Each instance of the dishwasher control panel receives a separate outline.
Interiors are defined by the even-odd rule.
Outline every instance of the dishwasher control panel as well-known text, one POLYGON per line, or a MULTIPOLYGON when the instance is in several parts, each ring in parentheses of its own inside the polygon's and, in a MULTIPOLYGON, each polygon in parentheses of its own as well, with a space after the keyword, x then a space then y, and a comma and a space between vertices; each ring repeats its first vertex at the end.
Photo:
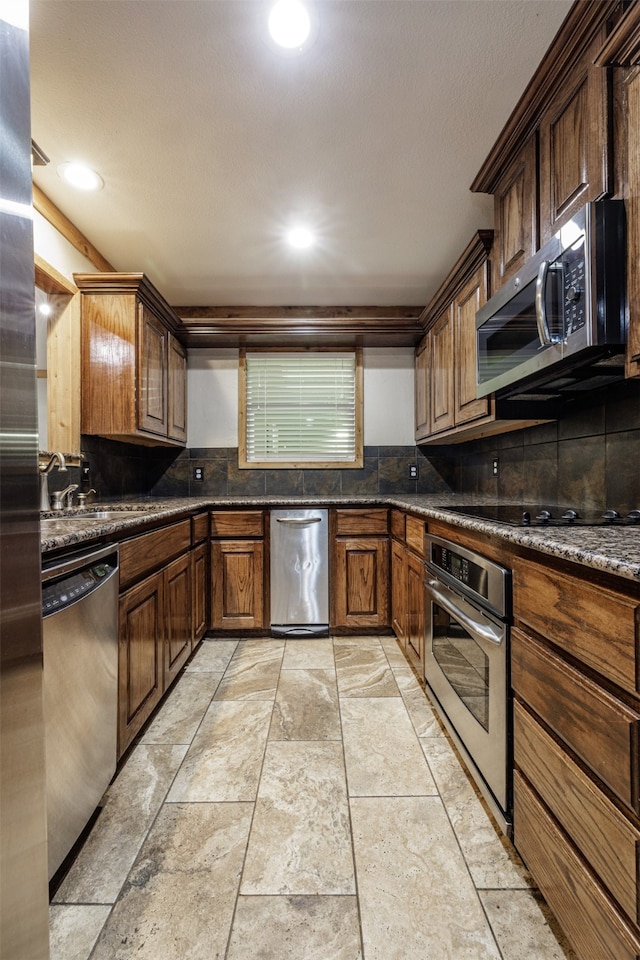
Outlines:
POLYGON ((80 598, 92 592, 107 576, 115 571, 116 565, 106 561, 101 561, 91 566, 70 574, 59 579, 44 583, 42 587, 42 612, 43 616, 56 612, 80 598))

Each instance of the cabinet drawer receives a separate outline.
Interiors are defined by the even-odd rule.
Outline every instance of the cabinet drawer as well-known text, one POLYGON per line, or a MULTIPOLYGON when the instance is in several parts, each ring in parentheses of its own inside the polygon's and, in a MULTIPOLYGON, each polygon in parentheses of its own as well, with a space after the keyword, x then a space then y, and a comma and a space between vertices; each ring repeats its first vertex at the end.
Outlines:
POLYGON ((425 520, 411 516, 407 516, 406 521, 406 543, 409 548, 420 557, 424 556, 424 548, 425 520))
POLYGON ((388 509, 337 509, 335 513, 336 521, 336 535, 379 535, 388 533, 388 509))
POLYGON ((564 835, 517 771, 514 780, 514 839, 515 845, 579 956, 603 960, 636 960, 640 954, 640 938, 612 902, 564 835))
POLYGON ((635 923, 640 920, 638 896, 638 873, 640 865, 640 831, 634 827, 552 737, 548 735, 529 713, 516 701, 514 705, 514 763, 535 787, 537 792, 626 913, 635 923))
POLYGON ((391 534, 397 540, 404 542, 405 538, 405 527, 406 515, 401 511, 396 509, 392 509, 390 514, 391 534))
POLYGON ((548 725, 611 789, 628 806, 638 813, 638 798, 640 714, 607 692, 538 642, 514 628, 512 635, 512 683, 515 693, 530 705, 548 725))
POLYGON ((233 538, 240 537, 262 537, 264 533, 264 511, 212 511, 210 515, 211 519, 211 536, 222 538, 229 537, 233 538))
POLYGON ((123 588, 182 553, 190 549, 191 543, 191 526, 189 518, 177 523, 125 541, 119 544, 120 566, 120 588, 123 588))
POLYGON ((639 607, 637 600, 531 562, 515 561, 513 574, 515 617, 548 638, 554 643, 630 692, 640 692, 640 663, 637 618, 639 607))
POLYGON ((192 540, 192 544, 196 544, 208 538, 209 534, 209 513, 203 513, 191 518, 192 540))

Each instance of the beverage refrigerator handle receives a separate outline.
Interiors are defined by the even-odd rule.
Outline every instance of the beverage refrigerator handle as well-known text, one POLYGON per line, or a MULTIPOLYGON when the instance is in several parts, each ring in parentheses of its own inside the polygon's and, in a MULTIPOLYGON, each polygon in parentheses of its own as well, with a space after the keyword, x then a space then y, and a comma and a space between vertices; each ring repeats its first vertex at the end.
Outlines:
POLYGON ((549 331, 546 313, 546 285, 550 264, 549 260, 543 260, 540 265, 536 281, 535 296, 535 309, 538 334, 541 346, 547 346, 552 344, 552 340, 549 331))
POLYGON ((317 523, 320 523, 322 519, 321 517, 312 517, 308 518, 276 518, 276 521, 279 523, 291 525, 305 525, 317 523))

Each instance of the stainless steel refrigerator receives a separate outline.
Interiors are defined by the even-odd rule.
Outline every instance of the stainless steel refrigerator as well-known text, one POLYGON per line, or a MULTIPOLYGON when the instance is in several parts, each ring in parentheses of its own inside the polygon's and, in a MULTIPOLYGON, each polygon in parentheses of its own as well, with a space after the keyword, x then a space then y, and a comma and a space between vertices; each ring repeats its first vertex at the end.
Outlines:
POLYGON ((49 956, 41 620, 36 395, 33 233, 32 212, 28 0, 13 0, 9 3, 0 2, 0 957, 4 960, 46 960, 49 956))

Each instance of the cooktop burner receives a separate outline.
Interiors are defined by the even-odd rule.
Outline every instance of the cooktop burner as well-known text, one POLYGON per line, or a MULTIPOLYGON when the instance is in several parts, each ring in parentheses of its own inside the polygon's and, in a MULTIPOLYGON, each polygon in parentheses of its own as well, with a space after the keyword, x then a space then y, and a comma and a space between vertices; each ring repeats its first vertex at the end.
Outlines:
POLYGON ((552 526, 556 527, 587 526, 605 526, 614 527, 640 525, 640 510, 633 510, 623 516, 616 509, 608 509, 603 512, 583 511, 573 508, 556 507, 542 508, 538 506, 514 505, 484 505, 448 505, 446 509, 461 515, 517 526, 552 526))

